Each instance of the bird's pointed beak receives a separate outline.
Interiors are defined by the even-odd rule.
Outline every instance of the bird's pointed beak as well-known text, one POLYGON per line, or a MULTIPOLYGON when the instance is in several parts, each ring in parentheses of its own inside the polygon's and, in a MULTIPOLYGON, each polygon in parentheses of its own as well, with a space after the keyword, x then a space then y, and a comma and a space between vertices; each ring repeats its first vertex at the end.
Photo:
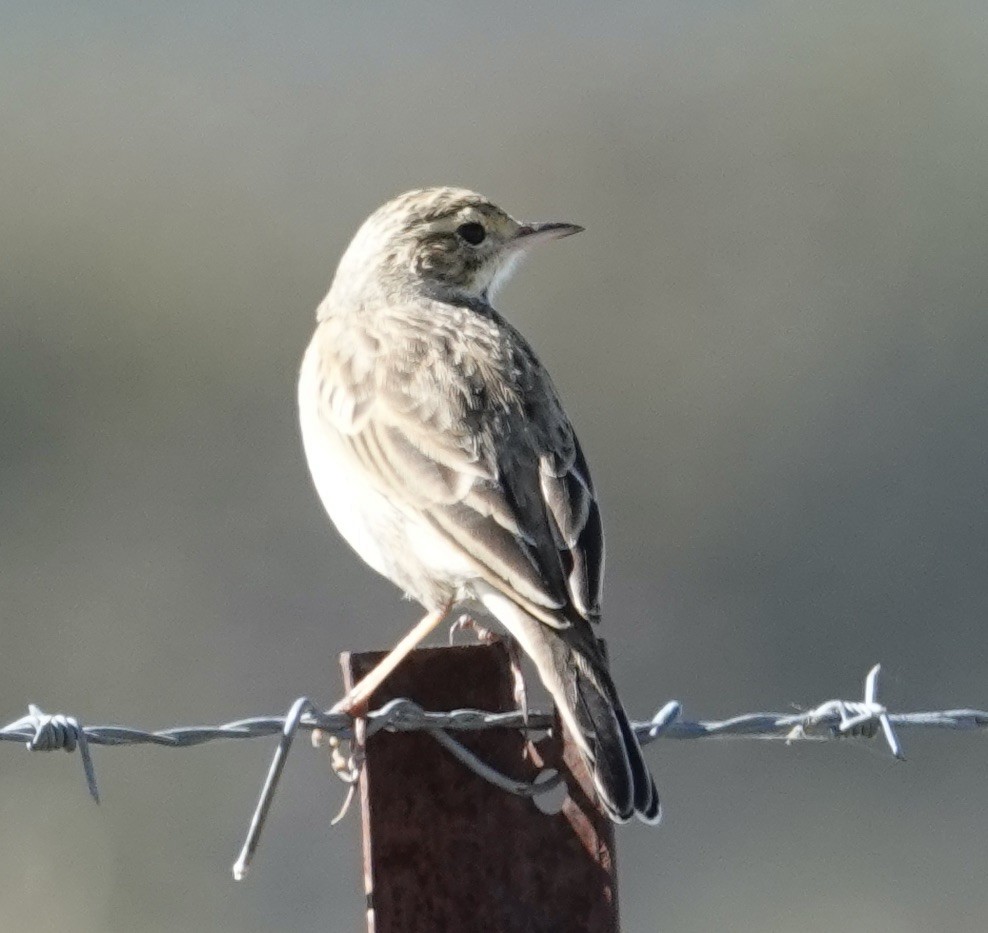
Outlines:
POLYGON ((526 249, 536 244, 573 235, 583 231, 583 227, 575 224, 562 222, 525 223, 519 227, 513 239, 513 244, 519 248, 526 249))

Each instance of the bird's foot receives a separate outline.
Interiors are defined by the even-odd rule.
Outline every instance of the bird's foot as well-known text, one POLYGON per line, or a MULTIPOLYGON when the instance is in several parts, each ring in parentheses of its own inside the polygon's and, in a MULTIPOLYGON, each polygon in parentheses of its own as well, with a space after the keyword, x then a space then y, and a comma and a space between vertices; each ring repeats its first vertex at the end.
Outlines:
POLYGON ((499 632, 482 625, 469 615, 464 614, 451 624, 449 631, 449 640, 452 644, 455 635, 460 632, 471 632, 481 644, 489 645, 497 643, 503 644, 507 652, 513 685, 513 697, 516 705, 522 713, 525 725, 528 725, 529 710, 527 698, 527 691, 521 661, 522 653, 518 642, 508 634, 499 632))
MULTIPOLYGON (((367 715, 369 708, 368 699, 351 699, 349 694, 334 705, 332 712, 341 712, 347 714, 356 721, 361 720, 367 715)), ((311 733, 311 743, 314 748, 328 747, 333 748, 339 746, 340 740, 335 736, 321 729, 313 729, 311 733)))
POLYGON ((366 700, 351 701, 348 696, 334 705, 333 712, 345 712, 354 719, 354 733, 352 738, 342 738, 334 734, 317 729, 312 731, 311 740, 313 747, 327 747, 330 751, 330 764, 333 771, 340 780, 348 786, 347 795, 338 813, 330 823, 334 826, 344 818, 355 796, 356 789, 365 759, 366 719, 368 704, 366 700))
POLYGON ((352 738, 342 738, 330 734, 325 743, 330 748, 330 763, 332 769, 339 779, 348 785, 347 795, 338 813, 330 823, 334 826, 343 819, 353 801, 366 756, 366 729, 367 719, 362 715, 354 720, 354 734, 352 738))
POLYGON ((493 630, 481 624, 468 614, 462 614, 449 627, 449 645, 453 643, 455 635, 461 632, 471 632, 479 643, 486 645, 490 645, 502 640, 502 636, 493 630))

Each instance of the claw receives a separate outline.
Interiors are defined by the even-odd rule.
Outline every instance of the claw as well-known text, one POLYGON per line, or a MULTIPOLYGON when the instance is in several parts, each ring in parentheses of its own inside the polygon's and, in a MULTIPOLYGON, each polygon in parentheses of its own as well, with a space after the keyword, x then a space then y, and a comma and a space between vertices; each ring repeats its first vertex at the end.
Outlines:
POLYGON ((331 750, 330 761, 332 769, 339 779, 349 786, 346 797, 338 813, 331 822, 333 826, 341 821, 348 811, 355 797, 356 788, 363 768, 366 755, 366 719, 362 717, 355 720, 354 727, 354 738, 343 740, 336 736, 330 736, 327 743, 331 750), (344 742, 347 747, 344 751, 344 742))
POLYGON ((503 640, 503 636, 493 630, 482 625, 469 615, 463 614, 449 626, 449 643, 452 644, 455 635, 461 632, 471 632, 479 643, 489 645, 503 640))

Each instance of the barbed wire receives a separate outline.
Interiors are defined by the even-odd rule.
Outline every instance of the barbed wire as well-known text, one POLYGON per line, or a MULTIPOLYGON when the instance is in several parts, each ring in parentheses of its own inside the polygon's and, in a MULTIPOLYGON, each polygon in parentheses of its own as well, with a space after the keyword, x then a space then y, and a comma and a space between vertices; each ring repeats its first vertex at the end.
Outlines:
MULTIPOLYGON (((89 794, 100 803, 91 747, 145 745, 186 748, 218 740, 248 739, 280 735, 243 848, 234 867, 234 877, 244 877, 256 848, 293 740, 300 730, 329 738, 331 744, 351 742, 359 750, 369 737, 379 732, 425 732, 474 772, 509 793, 530 797, 549 791, 558 784, 562 776, 547 771, 531 783, 504 775, 481 760, 449 733, 498 729, 541 731, 553 728, 554 714, 538 711, 493 712, 474 709, 459 709, 447 712, 427 711, 407 698, 394 699, 356 721, 347 713, 321 711, 310 699, 301 696, 283 716, 250 717, 216 726, 190 726, 151 731, 116 725, 84 725, 77 717, 45 713, 32 703, 26 715, 0 728, 0 741, 21 741, 30 751, 79 750, 89 794)), ((897 730, 907 728, 968 730, 988 728, 988 711, 970 709, 890 713, 878 700, 879 664, 867 672, 862 700, 829 700, 809 709, 787 713, 755 712, 720 720, 689 720, 682 718, 682 705, 676 701, 666 702, 650 720, 631 723, 643 746, 659 739, 751 739, 795 741, 830 741, 838 739, 872 739, 880 733, 894 758, 904 759, 897 730)), ((336 769, 353 789, 360 765, 359 752, 349 758, 349 773, 336 769)))

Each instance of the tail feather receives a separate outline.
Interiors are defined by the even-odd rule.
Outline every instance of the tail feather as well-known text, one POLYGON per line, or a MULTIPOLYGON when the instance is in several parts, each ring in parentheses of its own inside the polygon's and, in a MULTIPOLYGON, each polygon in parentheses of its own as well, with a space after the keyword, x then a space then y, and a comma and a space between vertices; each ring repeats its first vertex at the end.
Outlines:
POLYGON ((490 589, 482 593, 481 600, 519 643, 535 664, 541 678, 554 700, 565 727, 580 750, 593 779, 602 805, 612 820, 625 823, 636 813, 644 822, 657 823, 661 814, 658 793, 633 730, 619 700, 603 654, 589 626, 554 629, 534 618, 502 594, 490 589))
POLYGON ((635 790, 635 810, 644 822, 654 824, 660 822, 662 814, 660 800, 657 788, 643 756, 640 744, 622 707, 617 703, 615 710, 628 753, 633 775, 635 790))
POLYGON ((573 711, 580 732, 586 739, 586 748, 577 734, 576 740, 584 749, 601 801, 613 819, 624 823, 635 813, 647 823, 657 823, 662 816, 657 789, 645 761, 639 744, 601 657, 590 663, 574 652, 576 660, 563 675, 574 675, 578 700, 573 711))
POLYGON ((559 711, 575 740, 583 752, 602 803, 614 821, 627 822, 635 811, 636 794, 635 777, 615 707, 601 688, 599 673, 595 671, 596 676, 581 672, 579 662, 567 664, 559 671, 565 689, 567 677, 571 685, 562 699, 554 694, 559 711))

